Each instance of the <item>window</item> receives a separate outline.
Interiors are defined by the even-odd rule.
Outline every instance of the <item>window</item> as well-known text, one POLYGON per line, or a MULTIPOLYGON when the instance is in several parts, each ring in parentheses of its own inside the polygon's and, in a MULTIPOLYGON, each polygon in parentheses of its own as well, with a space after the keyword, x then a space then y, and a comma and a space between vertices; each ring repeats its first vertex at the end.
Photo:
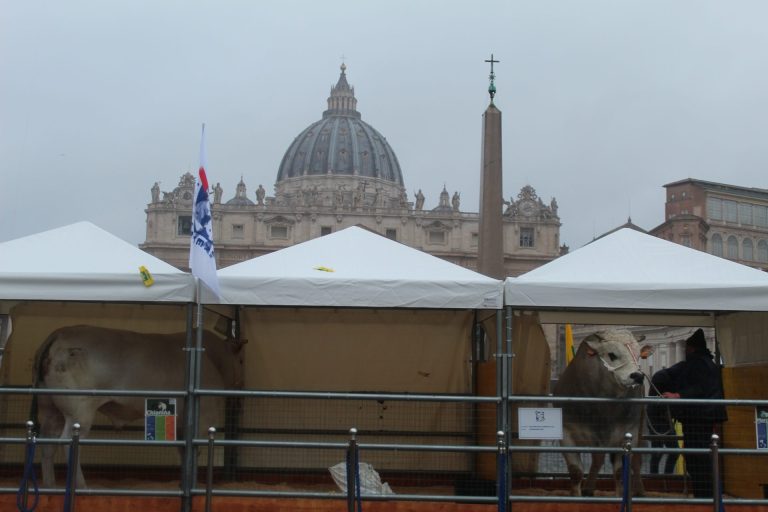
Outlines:
POLYGON ((755 205, 753 209, 754 220, 754 224, 759 227, 768 227, 768 207, 755 205))
POLYGON ((765 263, 768 262, 768 242, 765 240, 759 240, 757 247, 757 261, 765 263))
POLYGON ((740 224, 745 225, 753 225, 753 210, 751 204, 739 203, 738 206, 739 216, 739 220, 740 224))
POLYGON ((687 234, 681 234, 680 237, 680 244, 685 246, 687 247, 691 247, 691 239, 690 234, 685 233, 687 234))
POLYGON ((244 238, 244 228, 243 224, 233 224, 232 227, 232 238, 235 239, 240 239, 244 238))
POLYGON ((479 243, 479 234, 477 233, 472 233, 471 236, 471 246, 473 247, 477 247, 479 243))
POLYGON ((727 240, 727 258, 732 259, 738 259, 739 256, 738 251, 739 247, 738 242, 735 236, 730 236, 727 240))
POLYGON ((434 244, 445 244, 445 231, 436 231, 432 230, 434 231, 429 231, 428 237, 429 243, 434 244))
POLYGON ((533 228, 521 228, 520 233, 520 247, 526 247, 531 248, 535 246, 534 233, 533 228))
POLYGON ((753 243, 751 239, 745 238, 742 242, 742 259, 751 261, 754 258, 753 253, 753 243))
POLYGON ((389 239, 393 240, 397 240, 397 230, 393 228, 387 228, 385 232, 385 236, 389 239))
POLYGON ((734 201, 725 200, 727 201, 723 201, 724 211, 724 220, 727 222, 736 223, 738 220, 738 204, 734 201))
POLYGON ((177 234, 180 236, 190 236, 192 231, 192 216, 179 216, 178 219, 177 234))
POLYGON ((331 226, 321 226, 320 232, 320 236, 325 236, 331 234, 333 231, 331 226))
POLYGON ((684 190, 681 194, 681 198, 684 199, 688 198, 687 197, 687 192, 685 191, 684 190))
POLYGON ((284 225, 271 225, 270 228, 270 237, 276 239, 288 239, 288 227, 284 225))
POLYGON ((675 201, 675 197, 676 197, 674 193, 671 193, 670 197, 670 201, 675 201))
POLYGON ((707 200, 707 215, 710 219, 717 220, 723 220, 723 207, 721 199, 709 197, 707 200))
POLYGON ((723 257, 723 242, 722 237, 718 234, 714 234, 711 239, 711 253, 716 256, 723 257))

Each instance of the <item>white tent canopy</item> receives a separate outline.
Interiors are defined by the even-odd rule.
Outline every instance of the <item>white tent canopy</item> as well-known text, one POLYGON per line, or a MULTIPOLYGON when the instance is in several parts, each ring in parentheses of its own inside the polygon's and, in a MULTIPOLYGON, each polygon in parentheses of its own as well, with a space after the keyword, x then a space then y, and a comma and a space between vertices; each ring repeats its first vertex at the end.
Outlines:
POLYGON ((505 304, 525 309, 594 310, 621 312, 658 312, 663 311, 696 314, 711 314, 726 312, 768 311, 768 273, 630 229, 625 228, 606 236, 517 278, 508 278, 505 283, 505 304))
POLYGON ((0 300, 147 302, 190 302, 194 300, 194 282, 190 274, 183 272, 88 222, 79 222, 74 224, 5 242, 0 244, 0 300), (142 265, 147 268, 154 279, 154 284, 145 287, 139 269, 142 265))
POLYGON ((466 308, 499 309, 502 304, 502 282, 482 275, 399 243, 359 227, 352 227, 222 269, 219 274, 223 303, 244 305, 401 308, 466 308))

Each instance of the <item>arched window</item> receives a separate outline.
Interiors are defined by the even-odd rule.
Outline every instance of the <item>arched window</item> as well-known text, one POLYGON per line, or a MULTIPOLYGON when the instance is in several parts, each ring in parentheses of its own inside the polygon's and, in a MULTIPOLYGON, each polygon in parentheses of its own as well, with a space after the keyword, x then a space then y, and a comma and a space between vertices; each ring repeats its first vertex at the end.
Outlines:
POLYGON ((737 240, 735 236, 729 236, 727 240, 727 259, 738 259, 739 255, 739 245, 737 240))
POLYGON ((753 250, 753 243, 751 239, 745 238, 742 242, 742 259, 750 261, 754 259, 753 250))
POLYGON ((711 253, 716 256, 723 257, 723 242, 722 237, 718 234, 714 234, 711 239, 711 253))
POLYGON ((757 245, 757 261, 762 262, 768 262, 768 242, 765 240, 760 240, 757 245))

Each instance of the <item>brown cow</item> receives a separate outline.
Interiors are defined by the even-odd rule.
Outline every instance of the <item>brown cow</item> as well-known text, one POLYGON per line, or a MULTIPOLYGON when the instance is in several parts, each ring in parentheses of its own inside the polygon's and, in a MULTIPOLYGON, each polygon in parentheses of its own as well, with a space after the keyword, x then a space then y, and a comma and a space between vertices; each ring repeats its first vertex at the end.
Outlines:
MULTIPOLYGON (((643 377, 639 365, 639 358, 648 356, 653 351, 650 346, 639 347, 638 341, 630 331, 622 329, 610 329, 592 334, 583 340, 574 358, 559 379, 554 389, 554 396, 613 398, 638 398, 643 396, 643 377)), ((643 411, 642 405, 618 403, 603 404, 597 403, 565 403, 563 407, 563 446, 609 447, 617 448, 623 445, 625 433, 632 433, 635 447, 640 439, 643 411)), ((571 480, 571 495, 593 495, 597 475, 604 461, 604 454, 592 454, 592 464, 582 492, 583 468, 579 452, 563 453, 571 480)), ((634 494, 641 495, 644 491, 640 476, 641 457, 634 455, 632 462, 632 487, 634 494)), ((611 454, 617 496, 621 496, 622 454, 611 454)))
MULTIPOLYGON (((142 390, 185 390, 186 345, 186 333, 162 334, 149 334, 84 325, 56 329, 47 339, 38 351, 35 363, 35 388, 142 390)), ((40 395, 38 399, 38 414, 41 437, 71 438, 73 423, 80 423, 82 438, 87 437, 92 426, 97 411, 103 413, 119 428, 130 422, 143 418, 145 413, 144 397, 40 395)), ((242 386, 243 366, 241 345, 222 340, 210 332, 205 332, 203 338, 202 387, 213 389, 235 389, 242 386)), ((201 400, 200 427, 202 431, 213 425, 220 413, 223 403, 223 398, 213 397, 201 400)), ((43 444, 41 451, 43 482, 47 488, 55 485, 53 459, 56 447, 43 444)), ((183 400, 179 400, 178 413, 178 439, 182 434, 184 411, 183 400)), ((77 487, 86 487, 82 469, 77 465, 77 487)))

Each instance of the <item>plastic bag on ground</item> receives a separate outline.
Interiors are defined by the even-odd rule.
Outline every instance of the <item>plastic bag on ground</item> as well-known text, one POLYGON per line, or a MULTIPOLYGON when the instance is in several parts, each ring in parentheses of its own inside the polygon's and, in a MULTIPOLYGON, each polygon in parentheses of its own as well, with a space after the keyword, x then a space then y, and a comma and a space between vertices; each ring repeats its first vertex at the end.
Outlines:
MULTIPOLYGON (((362 495, 390 495, 395 494, 386 482, 382 483, 379 473, 369 464, 361 462, 359 466, 360 491, 362 495)), ((341 491, 346 494, 347 492, 347 475, 346 462, 342 462, 329 468, 332 478, 341 491)))

